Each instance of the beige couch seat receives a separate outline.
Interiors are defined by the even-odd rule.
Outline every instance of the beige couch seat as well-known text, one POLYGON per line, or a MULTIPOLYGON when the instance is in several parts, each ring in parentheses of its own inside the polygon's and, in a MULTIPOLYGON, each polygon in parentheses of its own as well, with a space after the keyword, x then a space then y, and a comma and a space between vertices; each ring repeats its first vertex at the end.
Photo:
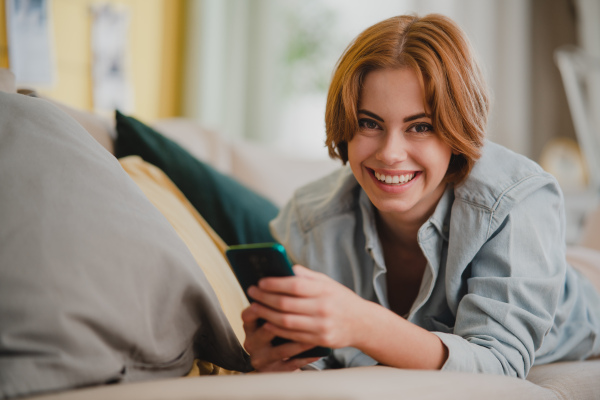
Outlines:
POLYGON ((294 400, 307 399, 352 399, 356 400, 415 399, 443 399, 478 400, 501 399, 517 400, 556 399, 600 399, 600 385, 597 379, 600 375, 600 360, 584 362, 569 362, 533 368, 527 380, 501 376, 450 372, 403 370, 380 366, 355 368, 317 372, 272 373, 184 378, 77 390, 60 394, 36 397, 35 400, 69 400, 82 399, 93 400, 116 399, 142 400, 175 399, 181 400, 192 399, 262 399, 294 400))

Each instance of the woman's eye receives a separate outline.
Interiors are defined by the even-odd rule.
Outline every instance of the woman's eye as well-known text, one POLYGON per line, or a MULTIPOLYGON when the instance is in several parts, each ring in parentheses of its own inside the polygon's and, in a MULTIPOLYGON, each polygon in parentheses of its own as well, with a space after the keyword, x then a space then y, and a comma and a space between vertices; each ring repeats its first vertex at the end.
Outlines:
POLYGON ((410 127, 409 130, 410 131, 417 133, 423 134, 428 133, 433 131, 433 126, 427 123, 419 123, 410 127))
POLYGON ((377 129, 380 127, 379 126, 375 121, 368 119, 360 119, 359 122, 359 126, 362 128, 372 130, 377 129))

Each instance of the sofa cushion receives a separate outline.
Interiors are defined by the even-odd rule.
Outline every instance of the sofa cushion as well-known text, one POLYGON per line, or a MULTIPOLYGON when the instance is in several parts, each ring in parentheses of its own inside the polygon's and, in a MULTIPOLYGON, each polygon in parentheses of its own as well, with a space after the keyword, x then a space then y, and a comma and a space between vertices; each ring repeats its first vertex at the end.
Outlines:
POLYGON ((117 160, 106 151, 71 118, 47 101, 16 94, 0 93, 0 256, 0 398, 113 382, 142 380, 184 375, 190 370, 194 358, 203 359, 228 369, 245 371, 250 369, 247 356, 221 309, 210 284, 188 249, 169 223, 123 170, 117 160))
POLYGON ((130 155, 137 155, 164 171, 223 240, 229 245, 273 241, 267 223, 277 215, 278 209, 274 204, 236 181, 232 178, 217 171, 208 165, 198 160, 177 144, 136 119, 117 112, 116 117, 117 138, 115 144, 115 155, 120 158, 130 155))
MULTIPOLYGON (((221 377, 204 377, 133 384, 81 390, 38 400, 74 400, 78 399, 95 400, 132 400, 165 399, 178 400, 198 398, 209 399, 259 399, 298 400, 302 399, 335 400, 345 399, 360 400, 424 399, 431 400, 443 399, 448 400, 507 400, 571 399, 564 397, 548 388, 544 388, 522 379, 490 374, 476 374, 460 372, 421 371, 379 366, 372 366, 297 373, 270 373, 250 374, 221 377)), ((582 397, 577 400, 594 399, 598 397, 582 397)))
POLYGON ((138 156, 128 156, 120 160, 121 165, 154 205, 167 219, 190 250, 197 263, 204 273, 216 294, 222 308, 240 343, 244 343, 245 337, 241 317, 242 310, 249 306, 249 302, 230 267, 224 253, 226 246, 180 191, 160 169, 144 161, 138 156))
POLYGON ((204 127, 197 121, 191 118, 179 117, 172 117, 157 120, 152 123, 152 128, 181 146, 193 156, 199 160, 210 165, 218 171, 222 173, 231 175, 231 144, 230 140, 217 132, 204 127))
POLYGON ((535 366, 530 371, 528 375, 527 380, 541 387, 549 390, 556 394, 556 398, 565 399, 598 399, 600 396, 600 381, 598 378, 600 375, 600 360, 590 360, 586 361, 578 361, 564 362, 535 366))
POLYGON ((114 120, 104 116, 90 112, 74 108, 66 104, 47 97, 41 97, 55 105, 82 125, 82 127, 108 151, 114 155, 114 138, 116 135, 114 120))
POLYGON ((239 141, 231 144, 231 174, 248 187, 264 195, 280 207, 284 206, 292 197, 296 189, 322 177, 341 167, 341 162, 330 159, 308 158, 279 151, 252 143, 239 141))

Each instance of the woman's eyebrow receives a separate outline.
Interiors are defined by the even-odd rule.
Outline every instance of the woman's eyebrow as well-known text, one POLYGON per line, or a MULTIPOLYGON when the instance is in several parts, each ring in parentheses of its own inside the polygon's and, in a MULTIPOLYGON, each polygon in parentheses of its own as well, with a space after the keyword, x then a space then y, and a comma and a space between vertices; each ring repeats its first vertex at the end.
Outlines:
POLYGON ((430 114, 429 116, 428 114, 423 112, 424 113, 420 113, 409 116, 404 118, 403 120, 404 122, 408 122, 422 118, 430 118, 430 114))
POLYGON ((384 119, 374 113, 373 113, 369 111, 360 109, 358 112, 360 114, 364 114, 373 118, 381 122, 385 122, 384 119))
MULTIPOLYGON (((424 112, 420 113, 405 117, 402 122, 409 122, 422 118, 430 118, 430 115, 424 112)), ((383 118, 382 118, 376 114, 366 110, 361 109, 357 111, 360 114, 364 114, 381 122, 385 122, 383 118)))

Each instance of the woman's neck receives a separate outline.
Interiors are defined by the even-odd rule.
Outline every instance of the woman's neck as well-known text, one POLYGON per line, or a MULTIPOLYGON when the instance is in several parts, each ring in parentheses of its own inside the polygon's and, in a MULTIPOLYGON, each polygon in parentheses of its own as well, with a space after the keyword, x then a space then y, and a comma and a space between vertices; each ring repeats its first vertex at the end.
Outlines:
POLYGON ((418 248, 418 232, 420 228, 431 216, 434 212, 445 190, 445 185, 440 185, 436 194, 437 200, 430 205, 427 210, 421 210, 417 213, 401 213, 388 212, 386 213, 376 210, 376 218, 378 234, 382 243, 395 243, 393 244, 418 248))
POLYGON ((393 243, 399 246, 406 247, 418 246, 417 237, 418 231, 422 223, 419 221, 406 221, 402 219, 393 218, 392 215, 377 212, 377 227, 379 238, 384 246, 388 243, 393 243))

